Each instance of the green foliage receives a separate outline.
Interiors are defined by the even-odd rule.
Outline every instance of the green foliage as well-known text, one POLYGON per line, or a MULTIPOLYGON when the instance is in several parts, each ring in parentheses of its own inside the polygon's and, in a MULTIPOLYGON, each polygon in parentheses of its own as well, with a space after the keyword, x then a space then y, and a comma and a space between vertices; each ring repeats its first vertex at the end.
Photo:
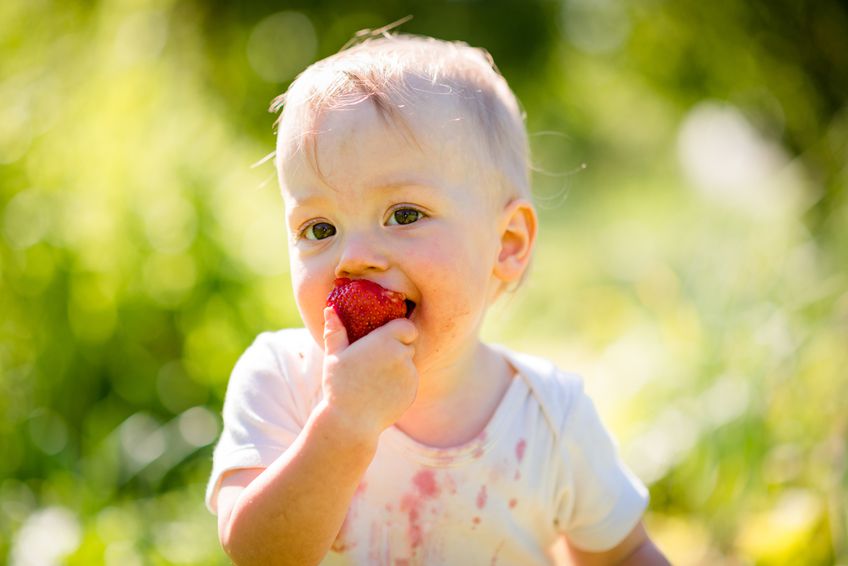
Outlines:
POLYGON ((282 210, 271 163, 251 167, 273 149, 273 118, 265 108, 305 64, 338 50, 359 28, 375 28, 413 13, 403 30, 481 45, 490 51, 527 110, 542 228, 531 275, 523 289, 493 309, 484 336, 552 359, 582 373, 622 445, 624 457, 652 488, 649 528, 676 564, 828 564, 848 561, 848 475, 846 463, 848 368, 848 205, 846 199, 848 140, 848 14, 839 2, 593 2, 586 0, 511 2, 254 3, 142 0, 90 3, 13 1, 0 3, 0 551, 14 565, 29 559, 77 564, 226 564, 202 498, 229 370, 257 332, 301 324, 291 293, 282 210))

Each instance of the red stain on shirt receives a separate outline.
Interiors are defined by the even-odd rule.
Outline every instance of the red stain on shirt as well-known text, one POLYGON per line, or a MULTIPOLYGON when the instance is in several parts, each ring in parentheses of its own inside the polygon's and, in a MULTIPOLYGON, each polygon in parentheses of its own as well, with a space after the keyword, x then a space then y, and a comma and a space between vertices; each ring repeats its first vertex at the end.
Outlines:
POLYGON ((420 522, 420 513, 419 509, 421 502, 420 498, 410 495, 406 495, 401 504, 401 509, 408 514, 408 537, 411 548, 416 548, 421 545, 423 537, 420 522))
POLYGON ((476 503, 478 508, 482 510, 485 506, 487 501, 487 489, 485 485, 483 485, 480 490, 477 496, 476 503))
POLYGON ((522 462, 525 453, 526 445, 526 439, 521 439, 517 444, 515 448, 516 457, 519 464, 522 462))
POLYGON ((408 529, 407 534, 410 546, 413 551, 423 543, 423 533, 421 522, 422 505, 428 500, 438 497, 440 490, 435 478, 434 470, 425 469, 420 471, 411 479, 416 491, 403 496, 400 507, 401 511, 406 513, 408 518, 408 529))
POLYGON ((496 566, 499 554, 504 545, 505 541, 503 539, 498 546, 497 546, 494 554, 491 561, 490 566, 496 566))
POLYGON ((479 516, 475 516, 472 520, 473 526, 472 528, 476 528, 480 523, 481 522, 481 518, 479 516))
POLYGON ((453 476, 449 474, 445 474, 443 484, 447 490, 450 494, 455 495, 457 491, 456 481, 453 476))
POLYGON ((514 499, 510 499, 509 504, 509 508, 515 508, 517 504, 517 499, 513 498, 514 499))
POLYGON ((435 475, 433 470, 420 470, 413 478, 413 483, 417 488, 421 496, 425 498, 437 497, 439 494, 439 489, 435 479, 435 475))

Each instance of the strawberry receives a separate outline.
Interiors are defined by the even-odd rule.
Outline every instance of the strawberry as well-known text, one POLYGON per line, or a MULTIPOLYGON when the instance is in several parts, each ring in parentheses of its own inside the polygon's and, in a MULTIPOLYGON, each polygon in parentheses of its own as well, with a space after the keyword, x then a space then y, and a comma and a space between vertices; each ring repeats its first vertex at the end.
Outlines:
POLYGON ((407 302, 403 293, 386 289, 374 282, 362 279, 353 280, 346 278, 335 279, 335 287, 328 296, 327 306, 332 306, 346 328, 349 342, 352 343, 390 321, 407 315, 407 302))

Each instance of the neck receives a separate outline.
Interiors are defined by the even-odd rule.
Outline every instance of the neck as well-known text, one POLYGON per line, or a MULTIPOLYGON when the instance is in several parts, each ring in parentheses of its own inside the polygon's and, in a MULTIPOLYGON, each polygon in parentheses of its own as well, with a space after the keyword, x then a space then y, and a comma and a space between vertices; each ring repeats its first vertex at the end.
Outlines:
POLYGON ((444 447, 458 445, 469 441, 482 432, 498 405, 510 383, 512 372, 503 357, 477 340, 463 351, 451 353, 449 362, 435 362, 419 369, 419 387, 415 402, 396 424, 397 428, 418 441, 428 445, 444 447))
POLYGON ((488 360, 490 350, 478 340, 473 340, 462 348, 444 352, 418 365, 419 373, 419 386, 416 398, 416 404, 427 405, 440 405, 445 401, 453 398, 473 384, 475 376, 480 373, 484 363, 488 360))

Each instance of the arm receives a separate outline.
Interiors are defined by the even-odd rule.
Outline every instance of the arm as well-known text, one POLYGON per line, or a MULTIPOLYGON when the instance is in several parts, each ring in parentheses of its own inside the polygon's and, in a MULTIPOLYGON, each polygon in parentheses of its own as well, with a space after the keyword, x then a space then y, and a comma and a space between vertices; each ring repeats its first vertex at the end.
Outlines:
POLYGON ((290 448, 265 470, 257 469, 240 470, 224 478, 218 500, 219 516, 219 536, 223 547, 236 564, 316 564, 324 557, 342 525, 350 500, 376 449, 376 438, 357 438, 343 428, 326 405, 314 411, 301 434, 290 448))
POLYGON ((314 409, 303 429, 290 447, 266 469, 241 469, 224 478, 218 499, 219 536, 226 553, 237 565, 318 564, 327 553, 342 524, 355 490, 375 454, 379 433, 398 419, 413 401, 417 387, 417 374, 412 362, 415 328, 407 319, 398 319, 376 330, 350 347, 344 329, 331 308, 325 312, 325 356, 323 382, 324 400, 314 409))
POLYGON ((670 564, 650 539, 641 521, 617 546, 606 551, 598 552, 582 551, 565 539, 568 556, 573 564, 580 566, 604 566, 609 565, 632 566, 666 566, 670 564))

